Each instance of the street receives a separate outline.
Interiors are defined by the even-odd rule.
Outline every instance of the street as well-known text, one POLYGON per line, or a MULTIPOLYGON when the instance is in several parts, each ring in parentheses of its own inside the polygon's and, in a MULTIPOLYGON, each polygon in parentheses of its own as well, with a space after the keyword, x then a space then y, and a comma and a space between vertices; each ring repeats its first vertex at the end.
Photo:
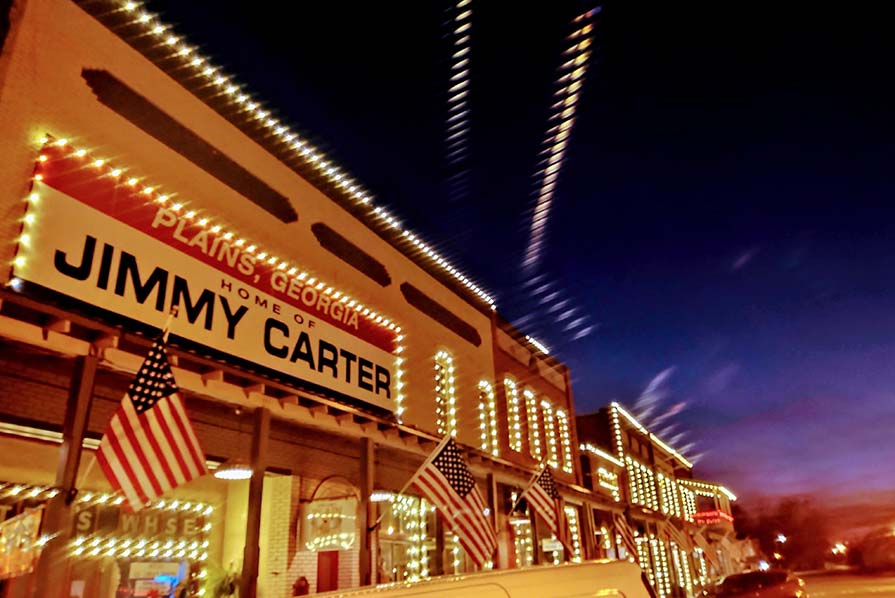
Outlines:
POLYGON ((895 572, 884 575, 854 574, 838 574, 810 575, 804 576, 807 586, 808 593, 811 598, 824 598, 843 597, 856 598, 890 596, 895 597, 895 572))

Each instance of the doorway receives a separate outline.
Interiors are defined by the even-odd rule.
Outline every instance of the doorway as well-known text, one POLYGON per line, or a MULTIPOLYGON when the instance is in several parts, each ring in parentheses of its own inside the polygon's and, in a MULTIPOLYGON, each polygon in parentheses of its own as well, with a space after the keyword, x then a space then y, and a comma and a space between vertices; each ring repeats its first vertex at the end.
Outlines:
POLYGON ((339 551, 322 551, 317 553, 318 558, 317 565, 317 592, 333 591, 338 589, 339 555, 339 551))

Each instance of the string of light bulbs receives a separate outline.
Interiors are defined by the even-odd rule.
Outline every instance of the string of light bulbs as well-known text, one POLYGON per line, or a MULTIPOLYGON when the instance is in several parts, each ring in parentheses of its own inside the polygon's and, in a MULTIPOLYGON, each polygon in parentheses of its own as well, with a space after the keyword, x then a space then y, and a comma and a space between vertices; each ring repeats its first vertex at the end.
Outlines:
MULTIPOLYGON (((495 299, 445 259, 428 244, 402 225, 400 220, 383 207, 375 204, 373 196, 362 185, 286 124, 272 114, 272 110, 256 99, 234 78, 174 32, 171 26, 161 21, 158 16, 147 11, 141 2, 125 1, 120 3, 121 10, 133 16, 133 23, 143 27, 146 33, 156 39, 158 43, 170 47, 176 57, 215 87, 236 108, 244 112, 268 133, 280 142, 297 157, 314 169, 317 174, 367 210, 367 216, 395 231, 418 250, 492 308, 496 309, 495 299)), ((468 89, 458 89, 459 93, 465 98, 468 89)), ((457 6, 470 2, 466 0, 457 6)))
POLYGON ((595 8, 580 15, 573 20, 574 31, 567 37, 568 45, 563 54, 567 58, 560 67, 554 95, 555 99, 548 121, 554 124, 548 128, 543 141, 545 157, 542 161, 543 167, 538 174, 539 185, 530 227, 528 244, 522 266, 531 271, 541 259, 546 233, 546 227, 558 178, 566 156, 566 151, 575 120, 584 79, 587 72, 593 39, 593 17, 600 12, 600 8, 595 8))

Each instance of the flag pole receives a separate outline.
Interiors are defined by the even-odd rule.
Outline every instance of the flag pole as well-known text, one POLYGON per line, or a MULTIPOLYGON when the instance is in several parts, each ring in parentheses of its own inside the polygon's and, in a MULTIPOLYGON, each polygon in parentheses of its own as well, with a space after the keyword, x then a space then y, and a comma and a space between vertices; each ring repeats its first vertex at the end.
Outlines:
POLYGON ((173 320, 178 314, 179 309, 179 305, 175 304, 171 306, 168 316, 165 322, 162 330, 162 334, 161 338, 163 343, 167 343, 168 338, 173 320))
POLYGON ((542 475, 548 464, 545 458, 541 463, 538 469, 530 480, 523 492, 518 494, 507 515, 507 516, 511 516, 515 509, 521 501, 523 496, 532 486, 541 475, 542 475))
MULTIPOLYGON (((419 476, 420 472, 429 465, 452 437, 450 434, 446 434, 421 465, 409 479, 396 494, 397 496, 403 494, 419 476)), ((371 532, 378 528, 385 514, 385 509, 379 515, 374 524, 368 527, 368 531, 371 532)))

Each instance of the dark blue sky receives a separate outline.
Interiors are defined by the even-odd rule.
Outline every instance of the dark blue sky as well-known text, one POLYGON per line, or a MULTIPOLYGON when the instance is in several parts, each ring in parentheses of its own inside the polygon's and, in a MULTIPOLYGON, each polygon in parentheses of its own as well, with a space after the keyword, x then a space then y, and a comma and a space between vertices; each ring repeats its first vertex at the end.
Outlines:
POLYGON ((304 130, 414 229, 432 241, 499 298, 500 310, 548 345, 572 367, 578 412, 593 410, 613 399, 641 408, 653 400, 657 416, 676 405, 683 410, 656 426, 698 456, 701 474, 724 481, 745 497, 814 492, 829 498, 855 488, 890 493, 895 487, 895 400, 895 249, 892 236, 895 140, 895 52, 889 14, 844 4, 831 11, 815 3, 608 3, 598 22, 596 51, 551 215, 542 283, 553 285, 535 298, 520 274, 539 155, 560 54, 570 18, 588 6, 579 2, 525 4, 474 0, 471 61, 469 188, 460 198, 448 199, 443 155, 449 46, 444 1, 409 3, 296 3, 288 14, 277 4, 203 3, 148 2, 168 21, 268 102, 280 116, 304 130), (574 341, 562 326, 578 318, 594 331, 574 341), (661 381, 644 397, 644 389, 664 371, 661 381), (555 320, 570 308, 574 317, 555 320), (536 299, 559 292, 541 305, 536 299))

